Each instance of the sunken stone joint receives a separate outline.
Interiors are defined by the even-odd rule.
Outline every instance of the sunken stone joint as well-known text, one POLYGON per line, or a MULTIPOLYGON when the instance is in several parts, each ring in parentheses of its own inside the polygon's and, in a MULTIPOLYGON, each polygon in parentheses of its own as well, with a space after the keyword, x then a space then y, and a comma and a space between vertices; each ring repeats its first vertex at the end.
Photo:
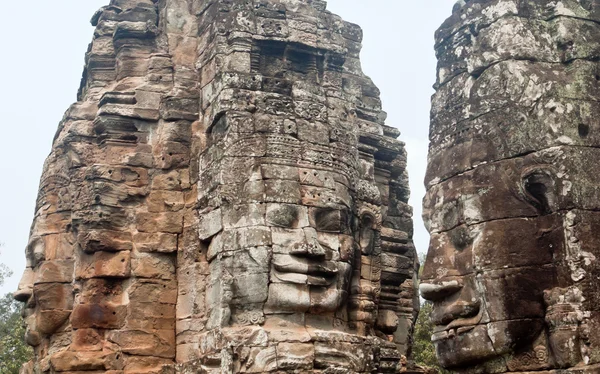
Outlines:
POLYGON ((412 327, 418 308, 415 277, 418 265, 413 244, 405 149, 396 129, 386 126, 377 87, 360 70, 361 29, 326 10, 324 0, 113 0, 94 15, 95 37, 89 48, 77 102, 68 109, 60 125, 43 173, 27 254, 27 268, 15 297, 26 304, 27 342, 35 348, 35 359, 24 366, 22 373, 90 372, 127 373, 407 373, 412 327))
POLYGON ((434 342, 441 365, 460 373, 567 373, 590 374, 600 372, 600 247, 598 243, 600 198, 598 194, 600 147, 599 105, 600 2, 593 0, 464 0, 456 4, 452 15, 436 33, 438 72, 435 95, 432 100, 429 161, 426 182, 428 190, 424 202, 424 217, 431 235, 431 243, 422 276, 421 295, 433 302, 434 342))

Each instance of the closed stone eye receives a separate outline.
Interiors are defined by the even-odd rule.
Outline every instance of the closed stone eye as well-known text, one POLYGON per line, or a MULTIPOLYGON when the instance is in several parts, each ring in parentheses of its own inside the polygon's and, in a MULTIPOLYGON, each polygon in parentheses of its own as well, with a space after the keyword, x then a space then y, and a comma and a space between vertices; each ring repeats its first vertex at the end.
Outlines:
POLYGON ((26 255, 29 262, 31 262, 31 267, 36 267, 37 265, 45 260, 45 247, 43 239, 40 237, 36 237, 31 240, 26 249, 26 255))
POLYGON ((465 226, 460 226, 450 231, 449 234, 450 239, 454 248, 459 251, 462 251, 472 244, 473 240, 471 236, 467 227, 465 226))
POLYGON ((364 255, 372 255, 374 250, 374 245, 375 233, 373 229, 373 217, 369 215, 365 215, 361 217, 360 230, 360 238, 359 242, 361 250, 364 255))
POLYGON ((273 208, 268 210, 267 215, 267 220, 270 225, 275 226, 286 228, 292 228, 297 226, 299 219, 299 211, 298 207, 292 205, 276 204, 273 208))
POLYGON ((555 204, 555 200, 554 191, 555 183, 551 174, 548 170, 539 169, 535 169, 525 173, 522 177, 522 186, 525 197, 529 203, 535 207, 539 212, 541 214, 547 214, 551 213, 555 204))
POLYGON ((341 210, 329 209, 318 209, 313 213, 314 226, 317 230, 327 232, 340 232, 343 226, 342 221, 343 216, 341 210))

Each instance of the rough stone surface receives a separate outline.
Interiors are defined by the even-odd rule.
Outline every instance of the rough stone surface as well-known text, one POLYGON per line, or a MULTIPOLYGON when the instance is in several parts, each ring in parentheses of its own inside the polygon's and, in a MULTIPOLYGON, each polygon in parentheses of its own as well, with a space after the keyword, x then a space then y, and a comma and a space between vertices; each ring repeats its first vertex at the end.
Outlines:
POLYGON ((600 129, 599 116, 600 3, 596 1, 496 0, 467 0, 456 3, 452 15, 436 33, 438 76, 432 101, 429 160, 426 181, 428 191, 424 201, 424 216, 431 234, 431 242, 422 277, 421 296, 433 302, 434 341, 440 363, 460 373, 600 373, 599 245, 598 240, 600 198, 598 194, 600 129))
POLYGON ((26 303, 27 342, 35 347, 35 359, 24 367, 24 373, 86 372, 129 373, 381 373, 407 372, 411 330, 419 306, 415 283, 417 262, 413 245, 405 151, 397 130, 386 125, 377 87, 360 70, 361 29, 326 10, 326 2, 317 0, 113 0, 95 14, 91 22, 96 28, 88 53, 77 102, 66 111, 45 165, 27 255, 27 268, 15 297, 26 303))

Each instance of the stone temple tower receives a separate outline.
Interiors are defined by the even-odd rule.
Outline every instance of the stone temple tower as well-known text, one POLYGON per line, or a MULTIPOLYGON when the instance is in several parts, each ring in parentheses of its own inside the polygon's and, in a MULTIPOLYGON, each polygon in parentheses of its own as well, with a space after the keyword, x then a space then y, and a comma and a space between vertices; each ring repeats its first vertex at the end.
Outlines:
POLYGON ((438 74, 431 115, 429 162, 426 180, 428 191, 424 201, 424 213, 431 235, 431 243, 422 276, 421 295, 433 302, 434 342, 441 364, 459 373, 529 373, 600 374, 600 196, 598 187, 600 183, 600 2, 595 0, 467 0, 457 3, 451 16, 436 33, 436 50, 438 57, 438 74))
POLYGON ((27 267, 15 297, 26 304, 27 342, 35 348, 35 359, 24 366, 23 373, 173 373, 406 373, 411 331, 418 305, 414 279, 416 265, 404 145, 396 139, 400 131, 386 125, 377 87, 361 71, 359 57, 362 29, 327 11, 324 0, 113 0, 91 19, 96 29, 88 51, 77 103, 70 106, 61 122, 43 172, 29 244, 26 249, 27 267))

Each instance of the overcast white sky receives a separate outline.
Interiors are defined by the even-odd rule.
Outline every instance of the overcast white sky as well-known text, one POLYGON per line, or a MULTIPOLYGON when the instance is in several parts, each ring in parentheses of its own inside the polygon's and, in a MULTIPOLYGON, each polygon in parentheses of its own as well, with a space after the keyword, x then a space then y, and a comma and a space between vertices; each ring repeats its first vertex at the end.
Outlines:
MULTIPOLYGON (((54 134, 65 110, 75 101, 83 66, 84 54, 94 32, 88 21, 97 9, 107 4, 109 0, 33 0, 25 3, 16 1, 3 3, 4 18, 0 25, 0 42, 3 52, 0 61, 0 69, 3 73, 4 88, 0 90, 0 191, 0 241, 5 244, 0 250, 0 261, 12 269, 15 273, 0 290, 0 295, 15 290, 24 265, 24 249, 27 242, 43 162, 49 151, 54 134)), ((401 138, 407 145, 412 194, 411 203, 415 209, 415 240, 418 251, 422 253, 427 250, 428 236, 420 219, 424 172, 426 161, 430 98, 435 77, 435 59, 433 51, 433 32, 450 13, 455 0, 328 0, 328 9, 347 20, 361 25, 365 33, 362 57, 363 69, 381 89, 384 108, 389 114, 388 124, 399 128, 402 132, 401 138)))

